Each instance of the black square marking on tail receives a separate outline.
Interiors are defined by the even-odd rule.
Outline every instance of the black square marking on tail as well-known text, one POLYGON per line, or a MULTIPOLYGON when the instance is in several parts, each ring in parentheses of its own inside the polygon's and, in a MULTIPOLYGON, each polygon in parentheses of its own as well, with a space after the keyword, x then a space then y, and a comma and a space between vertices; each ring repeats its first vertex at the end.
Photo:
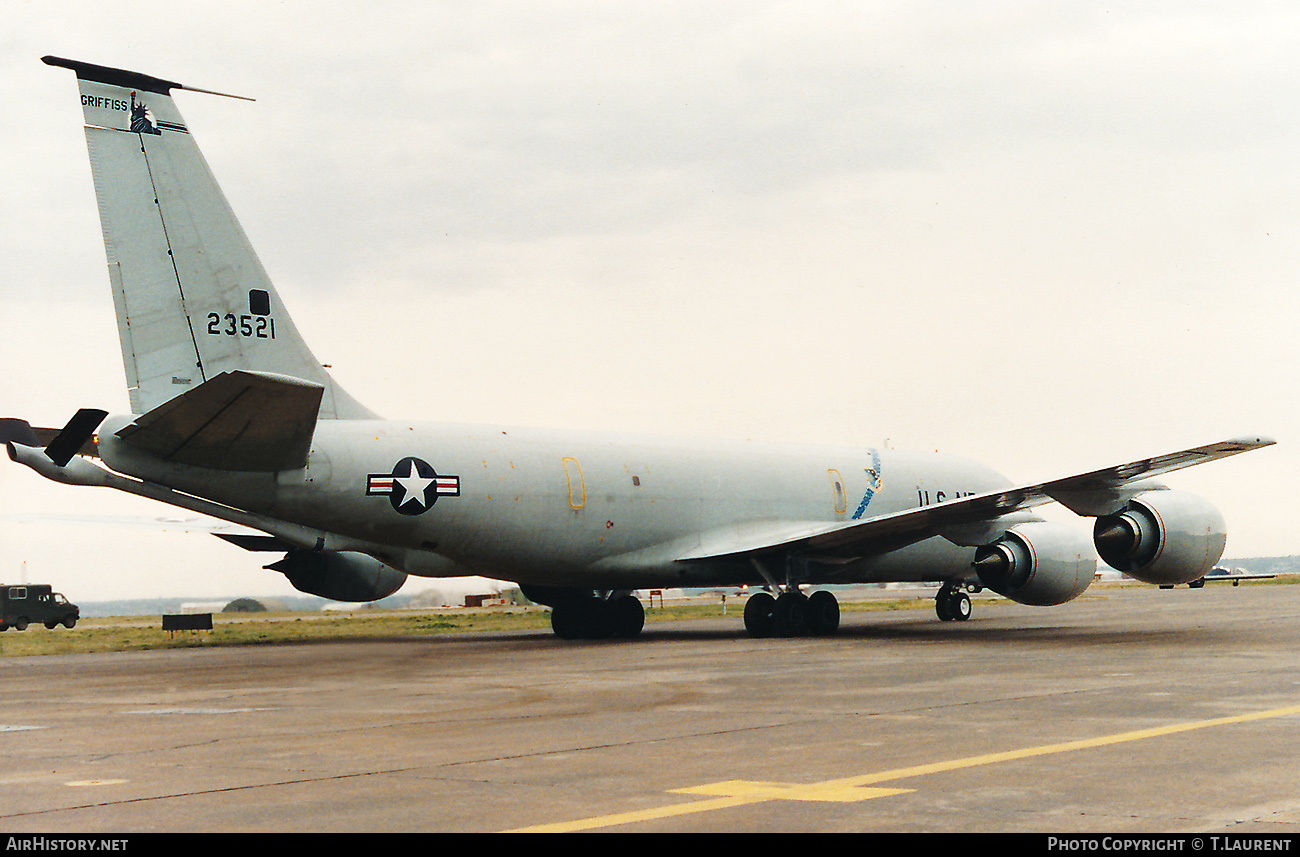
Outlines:
POLYGON ((269 292, 263 290, 254 289, 249 291, 249 309, 251 314, 259 316, 269 316, 271 312, 269 292))

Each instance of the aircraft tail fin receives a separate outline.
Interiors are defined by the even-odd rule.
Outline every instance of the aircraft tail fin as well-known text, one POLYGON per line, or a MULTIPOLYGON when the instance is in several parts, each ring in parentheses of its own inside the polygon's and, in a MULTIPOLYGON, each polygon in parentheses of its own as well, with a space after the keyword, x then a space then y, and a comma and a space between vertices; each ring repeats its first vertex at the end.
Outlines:
POLYGON ((143 414, 222 373, 243 370, 290 376, 324 387, 320 418, 359 419, 375 416, 339 387, 303 341, 171 98, 172 89, 203 90, 133 72, 47 56, 43 62, 76 71, 133 414, 143 414))

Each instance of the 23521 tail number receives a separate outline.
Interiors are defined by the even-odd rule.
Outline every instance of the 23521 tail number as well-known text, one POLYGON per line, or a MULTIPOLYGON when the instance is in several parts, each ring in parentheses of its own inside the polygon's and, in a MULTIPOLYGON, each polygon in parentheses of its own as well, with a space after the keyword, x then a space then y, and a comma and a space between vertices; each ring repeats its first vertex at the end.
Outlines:
POLYGON ((274 318, 269 316, 244 314, 237 316, 232 313, 220 314, 212 312, 207 315, 207 334, 213 335, 238 336, 265 339, 276 339, 274 318))

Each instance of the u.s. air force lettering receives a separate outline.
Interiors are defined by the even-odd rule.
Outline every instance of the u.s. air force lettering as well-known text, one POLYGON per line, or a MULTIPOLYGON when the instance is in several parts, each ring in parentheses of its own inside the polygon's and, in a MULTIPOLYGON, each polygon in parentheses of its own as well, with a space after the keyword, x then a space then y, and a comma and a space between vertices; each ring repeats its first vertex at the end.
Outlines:
POLYGON ((458 476, 439 475, 432 466, 418 458, 408 457, 400 460, 389 474, 372 474, 368 476, 366 492, 368 496, 388 496, 394 510, 405 515, 418 515, 431 508, 440 496, 460 496, 460 480, 458 476))

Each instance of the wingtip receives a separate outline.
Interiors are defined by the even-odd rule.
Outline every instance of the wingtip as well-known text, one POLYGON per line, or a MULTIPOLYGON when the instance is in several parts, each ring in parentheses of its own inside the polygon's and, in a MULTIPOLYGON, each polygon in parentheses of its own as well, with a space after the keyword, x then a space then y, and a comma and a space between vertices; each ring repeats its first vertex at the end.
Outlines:
POLYGON ((1261 434, 1248 434, 1229 439, 1227 443, 1232 444, 1246 450, 1266 447, 1278 443, 1275 439, 1269 436, 1261 434))

